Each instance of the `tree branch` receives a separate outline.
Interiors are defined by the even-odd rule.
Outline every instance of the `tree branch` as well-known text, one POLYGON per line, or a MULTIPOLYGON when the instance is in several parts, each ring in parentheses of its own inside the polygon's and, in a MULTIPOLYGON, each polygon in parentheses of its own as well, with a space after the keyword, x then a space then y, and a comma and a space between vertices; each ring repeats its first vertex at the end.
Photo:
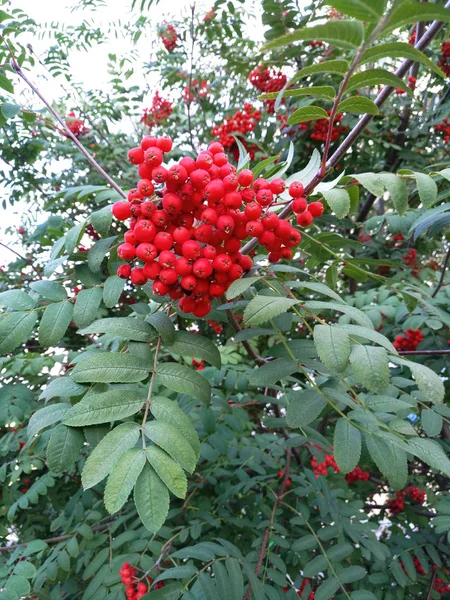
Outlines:
POLYGON ((443 285, 446 271, 450 258, 450 247, 445 257, 441 272, 440 278, 437 286, 431 295, 432 299, 433 298, 435 297, 442 286, 443 285))

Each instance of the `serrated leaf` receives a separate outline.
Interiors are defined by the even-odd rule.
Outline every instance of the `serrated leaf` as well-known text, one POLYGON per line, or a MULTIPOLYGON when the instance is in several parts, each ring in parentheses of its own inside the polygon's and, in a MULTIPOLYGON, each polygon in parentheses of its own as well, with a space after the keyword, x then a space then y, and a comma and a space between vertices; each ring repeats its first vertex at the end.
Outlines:
POLYGON ((381 173, 380 177, 394 204, 394 206, 399 215, 403 215, 406 211, 408 207, 408 193, 405 181, 396 175, 387 173, 381 173))
POLYGON ((9 308, 14 310, 23 311, 35 308, 35 300, 25 292, 21 290, 8 290, 0 293, 0 306, 9 308))
POLYGON ((231 300, 241 295, 251 286, 258 281, 263 278, 260 276, 253 277, 245 277, 235 280, 226 291, 225 295, 228 300, 231 300))
POLYGON ((63 424, 59 424, 54 430, 50 438, 47 450, 47 461, 50 471, 57 473, 61 473, 68 470, 80 456, 80 452, 84 444, 84 436, 81 431, 68 427, 63 424))
POLYGON ((135 446, 140 434, 139 424, 135 423, 123 423, 112 430, 99 442, 88 458, 82 472, 82 481, 84 489, 88 489, 94 486, 105 478, 109 473, 118 460, 126 451, 135 446))
POLYGON ((120 510, 127 500, 146 462, 146 456, 142 448, 131 448, 122 454, 112 469, 105 488, 104 499, 105 506, 108 512, 112 514, 120 510))
POLYGON ((121 337, 128 340, 143 342, 150 342, 155 336, 153 329, 147 322, 141 319, 130 317, 115 317, 113 318, 106 318, 98 320, 78 331, 78 334, 83 335, 102 333, 121 337))
POLYGON ((346 88, 346 93, 366 87, 372 87, 382 85, 388 86, 404 90, 410 95, 414 94, 405 81, 396 75, 384 69, 368 69, 350 77, 348 84, 346 88))
POLYGON ((335 576, 327 578, 323 583, 321 583, 315 592, 314 599, 317 600, 328 600, 333 597, 336 592, 340 587, 340 582, 335 576))
POLYGON ((423 409, 421 413, 421 423, 424 430, 426 434, 430 437, 435 437, 439 435, 442 429, 443 423, 443 416, 430 409, 423 409))
MULTIPOLYGON (((64 245, 68 255, 72 254, 77 246, 78 246, 84 233, 87 224, 83 222, 73 227, 65 234, 64 238, 64 245)), ((56 258, 57 255, 52 253, 52 258, 56 258)))
POLYGON ((438 200, 437 196, 438 190, 437 186, 435 182, 430 176, 423 173, 414 172, 416 180, 419 196, 423 206, 427 209, 433 206, 438 200))
POLYGON ((339 418, 336 424, 334 434, 334 456, 339 467, 343 473, 350 473, 358 464, 361 453, 361 432, 345 418, 339 418))
POLYGON ((332 210, 338 218, 342 218, 346 216, 350 211, 351 203, 350 197, 346 189, 340 188, 335 188, 331 190, 322 190, 322 194, 324 198, 332 210))
POLYGON ((322 325, 316 325, 314 329, 314 342, 320 359, 331 371, 339 373, 345 371, 349 363, 350 351, 350 344, 348 335, 345 331, 334 326, 322 325))
POLYGON ((347 324, 337 324, 337 327, 341 328, 347 331, 351 335, 361 338, 365 340, 369 340, 383 347, 387 350, 392 353, 397 354, 397 351, 393 345, 385 336, 378 332, 368 328, 355 325, 347 324))
POLYGON ((379 174, 368 172, 355 175, 355 179, 366 189, 377 198, 379 198, 383 196, 385 189, 384 185, 380 178, 379 174))
POLYGON ((320 119, 329 119, 329 115, 323 108, 316 106, 311 105, 309 106, 300 108, 294 111, 289 117, 287 121, 287 125, 292 125, 300 123, 312 121, 320 119))
POLYGON ((210 400, 211 390, 209 383, 199 374, 186 366, 173 363, 164 363, 157 366, 157 381, 169 389, 180 393, 187 394, 199 399, 208 406, 210 400))
POLYGON ((139 411, 145 403, 146 397, 142 392, 133 390, 111 390, 104 393, 89 395, 70 409, 64 416, 63 423, 72 427, 79 427, 111 422, 131 416, 139 411))
MULTIPOLYGON (((292 89, 288 89, 283 92, 281 97, 299 97, 308 96, 324 98, 332 100, 336 97, 336 93, 335 89, 331 86, 312 86, 308 87, 298 88, 292 89)), ((257 98, 263 100, 270 99, 275 99, 279 96, 280 92, 271 92, 269 93, 263 94, 257 98)))
POLYGON ((8 92, 12 94, 14 93, 14 88, 12 84, 8 78, 2 73, 0 73, 0 88, 1 88, 8 92))
POLYGON ((433 440, 417 437, 408 439, 408 447, 411 453, 416 456, 438 472, 441 472, 450 477, 450 461, 447 455, 439 443, 433 440))
POLYGON ((391 357, 391 360, 397 364, 408 367, 411 371, 413 377, 420 391, 424 393, 427 400, 433 403, 442 403, 445 396, 445 390, 444 385, 439 375, 424 365, 400 358, 401 357, 391 357))
POLYGON ((404 58, 414 60, 414 62, 423 64, 440 76, 445 78, 445 75, 439 67, 422 52, 406 42, 388 42, 366 49, 361 59, 359 64, 372 63, 385 58, 404 58))
POLYGON ((134 356, 126 354, 104 352, 92 355, 87 357, 76 365, 72 372, 73 380, 79 383, 91 382, 98 383, 123 383, 138 382, 148 377, 150 367, 140 359, 134 356))
POLYGON ((348 61, 341 59, 333 59, 335 60, 324 61, 320 63, 306 66, 301 69, 293 76, 289 83, 291 84, 304 78, 314 74, 325 73, 337 74, 343 76, 348 70, 349 66, 348 61))
POLYGON ((386 0, 327 0, 326 4, 334 8, 343 14, 364 21, 378 21, 384 14, 386 7, 386 0))
POLYGON ((352 372, 357 381, 369 390, 375 393, 381 393, 386 390, 389 384, 390 374, 388 356, 385 348, 360 345, 353 345, 350 356, 350 362, 352 366, 352 372))
POLYGON ((93 287, 91 288, 81 290, 77 295, 73 313, 73 318, 78 327, 85 327, 95 319, 97 315, 97 311, 101 302, 103 293, 101 287, 93 287))
POLYGON ((97 232, 102 236, 106 236, 108 233, 111 226, 113 217, 110 206, 106 206, 101 209, 97 211, 91 213, 90 218, 92 226, 96 232, 97 232))
POLYGON ((263 324, 285 312, 294 305, 299 303, 298 300, 281 297, 265 296, 256 295, 248 304, 244 312, 244 322, 250 326, 263 324))
POLYGON ((171 352, 178 355, 204 359, 219 370, 221 369, 221 358, 219 350, 213 342, 207 338, 199 334, 192 333, 185 331, 176 331, 173 342, 165 344, 170 353, 171 352))
POLYGON ((174 426, 188 442, 193 450, 197 460, 198 460, 200 453, 200 442, 197 433, 192 424, 190 419, 183 411, 176 402, 160 396, 152 398, 150 408, 151 412, 156 419, 162 421, 166 422, 174 426))
POLYGON ((179 464, 188 472, 191 473, 194 471, 196 464, 196 457, 194 451, 191 446, 185 438, 179 434, 179 432, 175 426, 167 422, 161 421, 152 421, 146 423, 144 427, 145 435, 152 441, 165 451, 179 464))
POLYGON ((187 490, 187 478, 179 464, 169 456, 169 454, 160 448, 155 446, 150 446, 146 448, 146 453, 149 463, 166 486, 176 497, 183 499, 185 498, 187 490))
POLYGON ((15 104, 10 103, 8 102, 4 102, 1 106, 1 112, 6 119, 14 118, 20 111, 21 107, 15 104))
POLYGON ((368 450, 372 458, 380 471, 388 480, 390 485, 396 490, 403 489, 407 483, 408 473, 406 452, 398 447, 380 438, 373 435, 366 434, 365 439, 368 450))
POLYGON ((338 112, 349 113, 377 115, 379 115, 379 110, 376 104, 370 99, 363 96, 353 96, 355 97, 348 98, 344 100, 339 104, 337 108, 338 112))
POLYGON ((286 284, 289 288, 307 289, 320 294, 325 295, 341 303, 345 304, 345 301, 338 294, 325 284, 317 282, 291 281, 286 282, 286 284))
POLYGON ((146 528, 153 533, 156 533, 163 525, 168 513, 169 507, 169 494, 167 488, 149 464, 147 463, 144 467, 138 478, 134 491, 134 499, 139 517, 146 528))
POLYGON ((121 278, 116 275, 114 275, 107 278, 104 284, 103 293, 103 301, 105 305, 109 308, 114 307, 118 302, 125 286, 126 280, 121 278))
POLYGON ((430 21, 435 20, 445 22, 450 22, 450 9, 435 4, 414 2, 402 2, 394 8, 382 30, 383 34, 390 32, 400 27, 422 21, 430 21))
POLYGON ((321 571, 325 571, 328 566, 327 560, 324 556, 320 555, 314 558, 309 562, 305 566, 303 572, 303 577, 314 577, 320 573, 321 571))
POLYGON ((88 253, 88 265, 92 272, 97 272, 100 270, 101 264, 107 253, 114 242, 118 236, 111 236, 111 237, 98 240, 91 248, 88 253))
POLYGON ((158 311, 146 317, 146 321, 151 324, 154 329, 156 330, 165 343, 172 343, 177 333, 174 325, 172 321, 168 315, 161 311, 158 311))
POLYGON ((317 419, 326 405, 327 404, 325 398, 315 390, 310 389, 297 392, 290 392, 289 403, 286 412, 286 420, 289 426, 296 428, 305 427, 317 419))
POLYGON ((85 387, 76 383, 69 377, 61 377, 51 381, 41 393, 39 397, 39 400, 45 399, 46 401, 55 397, 59 397, 68 398, 82 395, 86 391, 85 387))
POLYGON ((22 344, 28 339, 32 332, 37 319, 36 311, 28 313, 24 312, 15 312, 13 313, 7 313, 0 316, 0 355, 4 355, 9 353, 22 344))
POLYGON ((305 306, 309 309, 314 311, 329 310, 336 311, 344 313, 362 326, 373 330, 373 324, 367 315, 358 309, 357 308, 333 302, 311 301, 306 301, 305 306))
POLYGON ((59 404, 53 404, 37 410, 30 418, 27 428, 28 437, 30 438, 46 427, 61 421, 64 415, 71 407, 71 405, 67 403, 61 403, 59 404))
POLYGON ((348 49, 359 47, 364 39, 364 29, 363 24, 357 21, 347 20, 333 20, 323 24, 297 30, 291 33, 278 38, 268 43, 263 47, 263 51, 265 51, 282 46, 289 45, 297 41, 309 41, 320 40, 328 43, 336 47, 348 49))
POLYGON ((276 359, 268 362, 262 366, 252 371, 247 371, 247 375, 251 384, 259 386, 259 387, 272 385, 276 382, 298 371, 298 365, 293 360, 283 359, 276 359))
POLYGON ((67 296, 67 293, 64 287, 56 282, 47 280, 41 280, 30 283, 30 288, 38 293, 45 298, 57 302, 66 300, 67 296))
POLYGON ((55 345, 61 341, 72 319, 73 311, 73 306, 70 302, 66 302, 51 304, 47 306, 43 314, 39 325, 38 334, 40 344, 46 347, 55 345))

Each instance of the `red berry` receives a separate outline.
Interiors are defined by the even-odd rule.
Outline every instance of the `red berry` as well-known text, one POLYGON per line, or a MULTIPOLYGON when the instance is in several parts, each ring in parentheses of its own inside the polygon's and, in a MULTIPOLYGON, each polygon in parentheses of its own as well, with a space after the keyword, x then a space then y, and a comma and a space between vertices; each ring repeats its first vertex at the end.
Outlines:
POLYGON ((252 183, 254 179, 254 175, 252 171, 248 169, 243 169, 238 175, 238 183, 243 187, 249 187, 252 183))
POLYGON ((143 285, 147 282, 148 278, 146 277, 143 269, 141 268, 135 268, 133 269, 132 269, 130 278, 132 282, 136 285, 143 285))
POLYGON ((197 189, 203 189, 207 186, 211 179, 209 173, 205 170, 201 169, 197 169, 192 171, 190 175, 190 179, 193 186, 197 189))
POLYGON ((136 254, 135 247, 130 244, 126 243, 122 243, 117 249, 117 253, 120 259, 128 261, 131 260, 136 257, 135 256, 136 254))
POLYGON ((123 221, 127 219, 131 216, 130 203, 120 201, 113 204, 112 208, 112 212, 115 218, 119 220, 123 221))
POLYGON ((278 195, 284 192, 286 187, 284 180, 280 178, 276 178, 270 182, 270 189, 273 194, 278 195))
POLYGON ((190 240, 183 243, 182 248, 182 253, 185 258, 191 259, 195 259, 200 258, 201 254, 201 247, 198 241, 190 240))
POLYGON ((313 202, 308 205, 308 210, 314 218, 319 217, 323 214, 324 210, 324 207, 322 203, 317 201, 318 202, 313 202))
POLYGON ((138 147, 139 148, 134 148, 129 151, 128 154, 128 161, 134 165, 138 165, 144 162, 144 152, 142 148, 138 147))
POLYGON ((304 212, 308 207, 307 201, 304 197, 300 197, 293 200, 292 206, 293 212, 297 214, 300 213, 304 212))
POLYGON ((149 263, 154 261, 158 254, 158 251, 155 245, 150 243, 142 243, 137 246, 136 251, 136 256, 145 263, 149 263))
POLYGON ((169 152, 171 151, 173 146, 173 142, 171 138, 167 136, 162 136, 164 137, 159 137, 156 142, 156 146, 164 152, 169 152))
POLYGON ((151 242, 155 238, 156 230, 155 225, 151 221, 144 219, 138 221, 133 231, 136 237, 139 242, 151 242))
POLYGON ((157 278, 161 270, 161 267, 158 262, 151 262, 153 263, 148 263, 144 265, 143 269, 146 276, 149 279, 153 280, 157 278))
POLYGON ((308 210, 304 212, 297 215, 296 219, 298 224, 303 227, 308 227, 313 221, 313 216, 308 210))
POLYGON ((181 284, 182 288, 188 291, 193 291, 196 286, 197 281, 195 277, 191 275, 189 275, 182 277, 181 282, 181 284))
POLYGON ((144 156, 145 163, 152 168, 158 167, 162 164, 163 160, 163 152, 159 148, 155 147, 150 147, 145 151, 144 156))
POLYGON ((154 192, 154 186, 152 182, 148 179, 141 179, 138 183, 137 188, 140 194, 145 197, 150 197, 154 192))
POLYGON ((163 296, 167 294, 169 290, 169 287, 159 280, 155 281, 152 286, 152 291, 155 295, 159 296, 163 296))
POLYGON ((118 267, 117 271, 117 275, 121 278, 123 279, 127 279, 129 278, 131 273, 131 269, 130 265, 126 264, 118 267))
POLYGON ((304 192, 304 187, 302 183, 298 181, 295 181, 290 184, 289 189, 289 195, 294 198, 298 198, 302 196, 304 192))

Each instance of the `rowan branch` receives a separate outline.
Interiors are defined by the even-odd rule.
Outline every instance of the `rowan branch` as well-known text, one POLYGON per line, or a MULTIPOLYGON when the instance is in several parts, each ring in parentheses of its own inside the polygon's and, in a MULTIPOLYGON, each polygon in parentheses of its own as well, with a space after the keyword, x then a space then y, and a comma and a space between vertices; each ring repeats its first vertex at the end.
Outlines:
POLYGON ((450 247, 445 257, 441 272, 440 278, 438 284, 435 289, 431 295, 432 299, 433 298, 435 297, 442 286, 444 282, 445 275, 450 258, 450 247))

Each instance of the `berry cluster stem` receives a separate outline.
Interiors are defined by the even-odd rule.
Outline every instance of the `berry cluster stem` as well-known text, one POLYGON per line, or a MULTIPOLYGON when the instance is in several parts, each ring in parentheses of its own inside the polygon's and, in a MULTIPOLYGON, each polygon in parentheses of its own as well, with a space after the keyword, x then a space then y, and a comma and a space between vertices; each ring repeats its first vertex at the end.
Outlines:
MULTIPOLYGON (((162 338, 158 337, 157 345, 156 346, 152 374, 150 382, 149 387, 142 424, 142 429, 147 421, 151 401, 154 383, 157 373, 157 369, 159 354, 161 348, 162 338)), ((142 435, 142 440, 143 446, 145 449, 145 437, 146 436, 142 435)))

